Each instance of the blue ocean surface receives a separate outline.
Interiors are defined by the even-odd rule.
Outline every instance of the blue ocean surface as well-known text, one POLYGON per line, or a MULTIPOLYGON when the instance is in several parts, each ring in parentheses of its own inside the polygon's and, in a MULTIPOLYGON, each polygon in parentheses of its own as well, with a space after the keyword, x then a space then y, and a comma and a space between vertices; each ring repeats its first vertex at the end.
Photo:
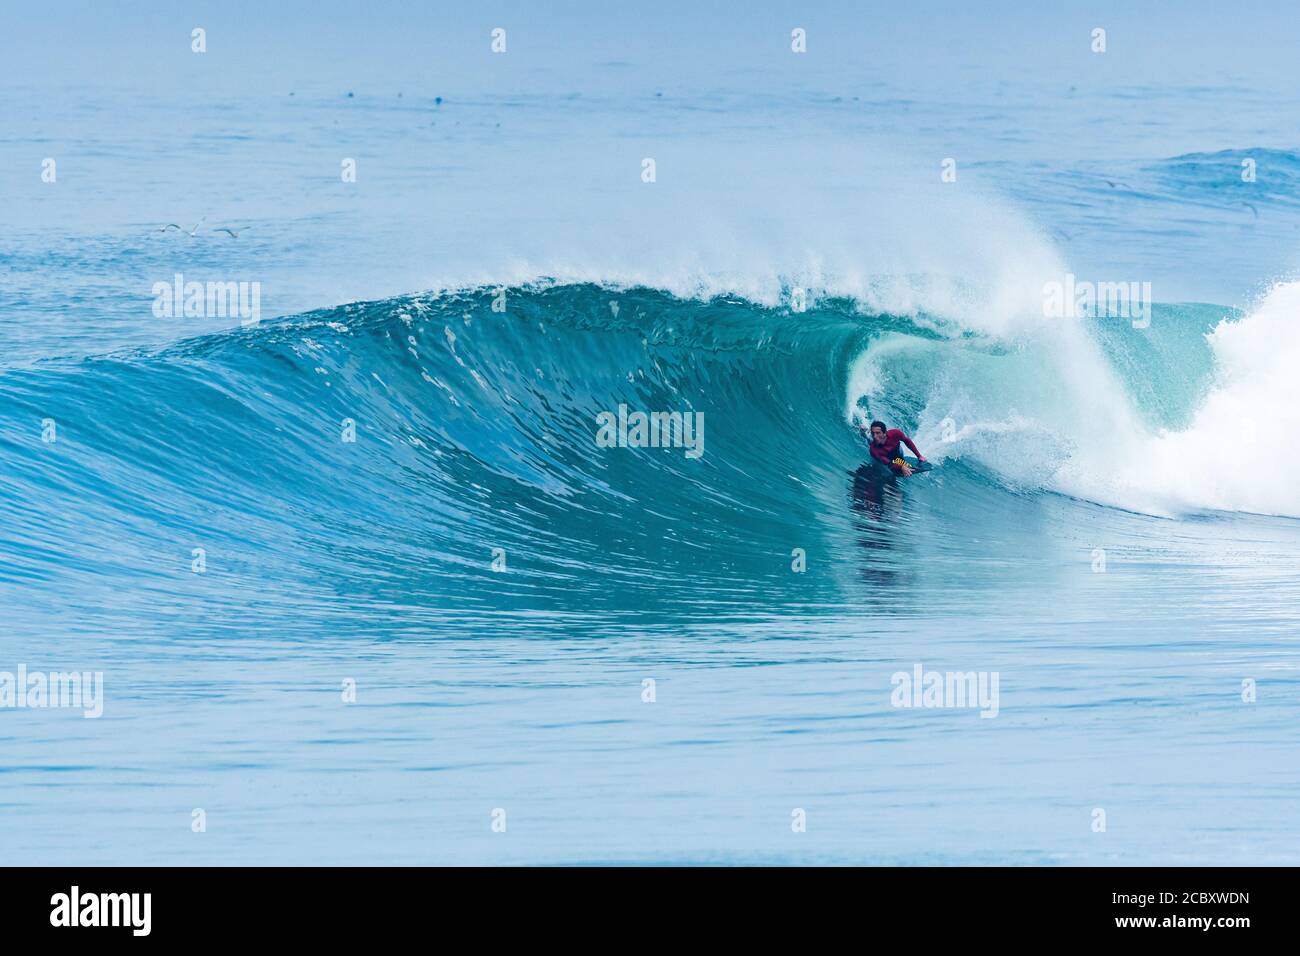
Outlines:
POLYGON ((0 648, 0 861, 51 864, 1294 864, 1300 861, 1300 324, 1300 103, 1289 74, 1296 14, 1246 16, 1196 3, 1174 24, 1118 5, 984 15, 945 4, 934 18, 831 4, 813 14, 661 5, 652 10, 501 8, 509 46, 492 53, 494 21, 467 5, 379 4, 388 16, 230 3, 179 16, 129 2, 113 13, 73 3, 74 42, 28 11, 0 13, 12 50, 0 73, 0 648), (102 673, 102 714, 5 700, 4 676, 25 672, 102 673), (906 430, 935 468, 906 479, 872 465, 860 429, 876 418, 906 430), (1048 314, 1046 290, 1091 283, 1151 290, 1130 314, 1048 314), (246 284, 227 312, 185 307, 193 283, 246 284), (971 675, 977 698, 926 697, 928 675, 971 675), (674 423, 659 448, 634 438, 636 414, 674 423))

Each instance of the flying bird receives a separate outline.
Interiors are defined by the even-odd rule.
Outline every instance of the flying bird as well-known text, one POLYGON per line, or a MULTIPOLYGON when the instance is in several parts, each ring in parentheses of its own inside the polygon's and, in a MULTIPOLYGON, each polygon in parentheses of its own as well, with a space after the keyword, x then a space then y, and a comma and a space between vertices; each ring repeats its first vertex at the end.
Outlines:
POLYGON ((157 232, 165 232, 169 230, 174 229, 180 232, 185 232, 188 236, 192 237, 196 234, 201 224, 206 220, 206 215, 196 223, 192 229, 187 232, 180 226, 174 223, 169 223, 157 230, 157 232))

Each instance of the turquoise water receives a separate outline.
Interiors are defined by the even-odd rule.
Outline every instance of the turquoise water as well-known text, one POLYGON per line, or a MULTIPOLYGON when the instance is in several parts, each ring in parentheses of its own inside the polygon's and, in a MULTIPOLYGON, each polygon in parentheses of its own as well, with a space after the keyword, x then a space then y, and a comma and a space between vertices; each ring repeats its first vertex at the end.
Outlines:
MULTIPOLYGON (((168 82, 130 72, 92 84, 93 65, 7 70, 2 197, 11 217, 0 250, 0 670, 103 671, 103 717, 68 708, 0 708, 0 840, 6 860, 48 863, 1295 863, 1300 573, 1295 314, 1296 99, 1265 75, 1167 73, 1118 50, 1107 75, 1086 58, 1013 69, 941 58, 900 21, 898 58, 933 64, 926 76, 843 49, 794 75, 785 20, 767 13, 729 37, 727 61, 708 69, 690 29, 660 74, 653 36, 631 50, 563 56, 565 32, 511 34, 520 58, 415 68, 368 38, 350 60, 272 68, 254 51, 167 54, 168 82), (261 322, 156 316, 152 287, 174 277, 261 283, 261 322), (1042 288, 1065 276, 1153 284, 1151 319, 1045 317, 1042 288), (598 416, 620 409, 702 415, 701 448, 601 447, 598 416), (997 707, 897 707, 895 676, 915 669, 997 675, 997 707), (912 434, 936 469, 904 480, 870 468, 855 425, 880 417, 912 434), (766 26, 776 30, 771 66, 749 43, 766 26), (941 182, 939 160, 958 157, 957 183, 941 182), (57 183, 40 181, 43 156, 58 158, 57 183), (1151 119, 1113 126, 1136 102, 1151 119), (358 158, 357 183, 339 179, 345 157, 358 158), (1080 129, 1110 134, 1079 148, 1080 129)), ((228 46, 240 28, 212 13, 208 29, 228 46)))

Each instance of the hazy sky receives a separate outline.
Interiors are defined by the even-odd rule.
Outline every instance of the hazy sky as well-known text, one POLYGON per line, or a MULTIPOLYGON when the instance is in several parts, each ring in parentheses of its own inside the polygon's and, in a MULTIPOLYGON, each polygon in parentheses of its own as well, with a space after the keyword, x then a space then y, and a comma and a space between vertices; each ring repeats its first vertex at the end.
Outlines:
POLYGON ((647 3, 433 2, 426 0, 282 0, 228 0, 181 4, 139 0, 80 0, 55 4, 7 3, 0 7, 0 80, 9 86, 125 83, 162 88, 204 69, 206 81, 225 87, 262 88, 425 84, 458 92, 537 88, 578 91, 610 86, 674 88, 681 84, 777 91, 806 84, 823 89, 875 79, 926 88, 976 80, 1185 84, 1237 82, 1274 87, 1290 86, 1300 42, 1300 15, 1295 4, 1276 0, 1157 2, 938 2, 916 3, 808 2, 702 3, 697 0, 656 0, 647 3), (200 64, 189 54, 189 34, 198 25, 208 31, 208 54, 200 64), (808 30, 808 57, 789 57, 789 31, 798 25, 808 30), (1108 31, 1108 57, 1090 57, 1086 39, 1095 26, 1108 31), (496 26, 507 29, 509 57, 489 54, 489 31, 496 26), (614 66, 594 77, 592 65, 614 66))

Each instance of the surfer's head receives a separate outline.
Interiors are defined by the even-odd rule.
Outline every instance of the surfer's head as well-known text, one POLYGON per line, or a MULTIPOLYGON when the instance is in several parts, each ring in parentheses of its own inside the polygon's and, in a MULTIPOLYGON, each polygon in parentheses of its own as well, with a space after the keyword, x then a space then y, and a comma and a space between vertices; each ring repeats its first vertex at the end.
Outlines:
POLYGON ((873 442, 878 444, 883 443, 886 437, 887 427, 884 422, 878 420, 872 422, 870 426, 870 431, 873 442))

